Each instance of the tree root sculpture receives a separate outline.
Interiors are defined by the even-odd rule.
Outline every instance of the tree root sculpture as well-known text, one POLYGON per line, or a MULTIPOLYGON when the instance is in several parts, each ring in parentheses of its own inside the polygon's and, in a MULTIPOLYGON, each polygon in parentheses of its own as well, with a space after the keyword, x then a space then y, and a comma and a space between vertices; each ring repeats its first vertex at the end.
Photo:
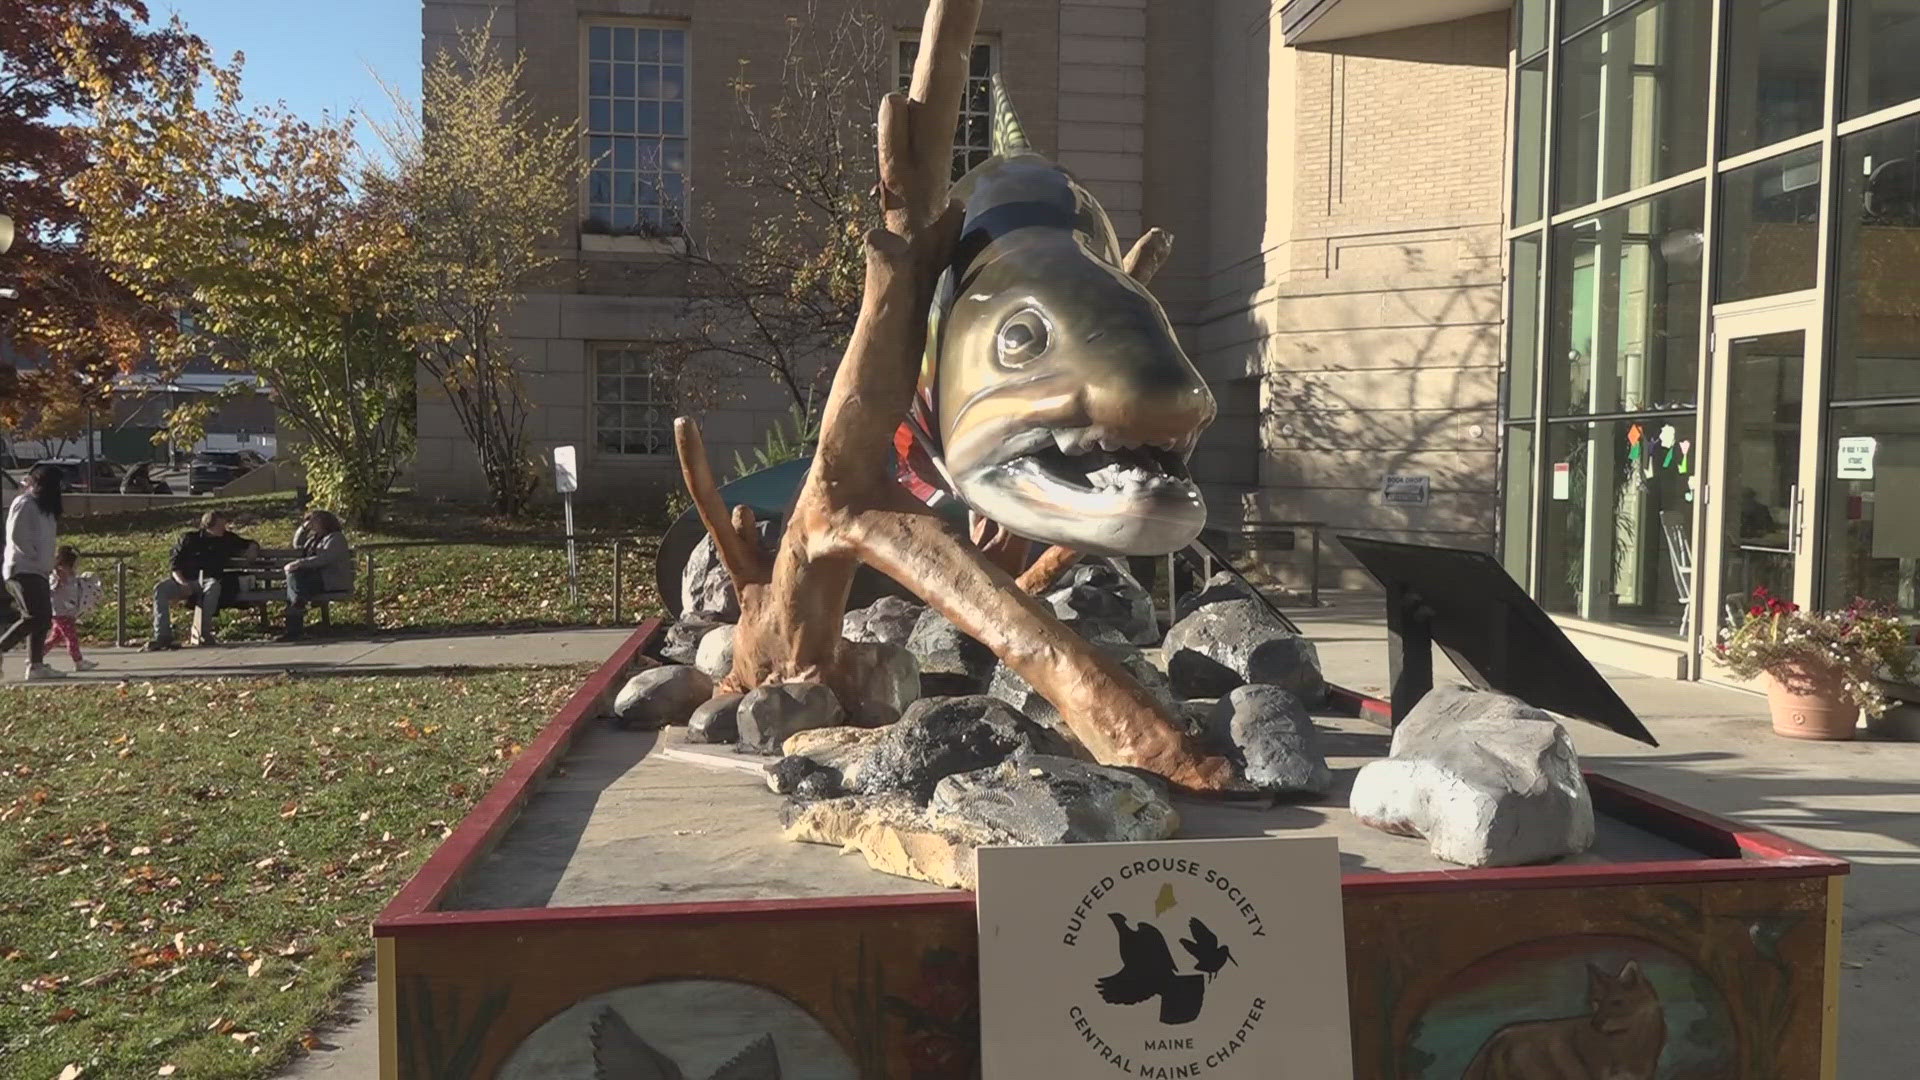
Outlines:
MULTIPOLYGON (((990 536, 991 557, 913 498, 890 474, 891 439, 914 394, 933 289, 957 237, 961 216, 949 193, 950 150, 981 0, 930 0, 910 91, 886 96, 878 113, 880 195, 887 226, 866 236, 867 266, 862 309, 822 414, 818 449, 772 560, 761 547, 750 510, 739 506, 730 517, 715 484, 698 428, 687 416, 676 420, 676 442, 686 485, 741 599, 733 669, 720 688, 734 693, 780 681, 820 681, 848 702, 859 692, 860 673, 852 654, 842 649, 842 617, 855 570, 862 561, 895 579, 989 649, 1057 707, 1069 729, 1099 762, 1150 770, 1187 790, 1224 791, 1238 786, 1231 763, 1202 751, 1173 717, 1114 660, 1053 617, 1032 592, 1045 587, 1018 584, 1002 562, 1013 541, 990 536)), ((1154 229, 1129 254, 1128 267, 1145 280, 1170 252, 1170 236, 1154 229)), ((1078 556, 1055 548, 1041 559, 1055 577, 1078 556)))

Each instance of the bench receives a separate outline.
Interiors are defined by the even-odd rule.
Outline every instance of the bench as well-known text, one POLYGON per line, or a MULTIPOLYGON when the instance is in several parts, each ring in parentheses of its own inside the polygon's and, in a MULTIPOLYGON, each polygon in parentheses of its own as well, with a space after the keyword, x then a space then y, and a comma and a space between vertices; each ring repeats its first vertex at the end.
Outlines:
MULTIPOLYGON (((263 630, 272 630, 272 625, 269 616, 270 605, 287 603, 284 588, 243 588, 232 600, 222 600, 222 608, 254 609, 258 611, 261 626, 263 630)), ((310 603, 319 611, 319 625, 323 628, 331 628, 330 609, 331 603, 351 600, 354 596, 353 591, 328 591, 316 595, 310 603)))

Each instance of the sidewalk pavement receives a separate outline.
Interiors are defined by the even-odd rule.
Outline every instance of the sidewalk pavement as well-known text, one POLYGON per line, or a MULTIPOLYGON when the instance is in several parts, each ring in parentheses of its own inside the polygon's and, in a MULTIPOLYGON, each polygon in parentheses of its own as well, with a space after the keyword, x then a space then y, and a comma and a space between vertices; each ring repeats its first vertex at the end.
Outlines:
MULTIPOLYGON (((1847 1080, 1911 1080, 1920 1043, 1914 1029, 1911 1004, 1920 998, 1920 744, 1863 740, 1837 743, 1795 741, 1772 735, 1766 700, 1757 694, 1600 667, 1601 671, 1662 744, 1654 749, 1583 722, 1568 725, 1585 767, 1702 810, 1778 833, 1852 862, 1845 888, 1839 1075, 1847 1080)), ((1384 607, 1378 597, 1339 596, 1319 611, 1289 613, 1316 644, 1329 682, 1384 699, 1388 680, 1384 607)), ((1435 681, 1461 681, 1449 658, 1436 648, 1435 681)))
MULTIPOLYGON (((247 642, 146 653, 133 648, 83 646, 85 658, 98 662, 98 669, 85 673, 72 672, 63 649, 52 649, 48 662, 70 676, 59 683, 34 685, 79 685, 126 680, 235 677, 299 674, 397 675, 448 668, 522 666, 556 666, 602 662, 634 629, 630 627, 482 632, 440 636, 312 637, 297 643, 247 642)), ((3 660, 6 685, 15 685, 23 662, 18 650, 3 660)))

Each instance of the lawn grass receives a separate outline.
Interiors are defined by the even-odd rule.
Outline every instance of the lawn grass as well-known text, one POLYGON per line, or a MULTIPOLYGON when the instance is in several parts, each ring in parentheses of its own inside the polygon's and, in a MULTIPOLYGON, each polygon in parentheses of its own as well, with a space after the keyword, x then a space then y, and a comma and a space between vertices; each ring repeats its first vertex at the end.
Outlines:
POLYGON ((446 675, 197 681, 8 691, 0 695, 0 970, 0 1076, 50 1080, 75 1065, 85 1080, 140 1077, 245 1078, 265 1076, 299 1050, 372 950, 369 921, 586 675, 584 669, 527 669, 446 675))
MULTIPOLYGON (((553 541, 563 535, 557 509, 518 521, 501 520, 469 506, 413 499, 401 492, 378 528, 348 531, 354 544, 449 539, 459 542, 376 552, 376 627, 384 631, 450 632, 471 629, 613 624, 613 561, 610 545, 579 545, 579 603, 568 603, 566 552, 553 541)), ((61 524, 61 540, 86 552, 131 551, 127 584, 129 637, 137 643, 148 638, 152 587, 165 573, 173 542, 210 507, 231 513, 238 531, 270 548, 289 548, 300 515, 290 495, 224 500, 191 500, 167 508, 124 513, 67 517, 61 524)), ((631 625, 660 612, 651 562, 659 525, 611 510, 588 512, 583 507, 576 529, 623 537, 622 623, 631 625)), ((110 644, 116 628, 115 565, 111 559, 83 560, 81 570, 97 575, 108 589, 105 601, 82 625, 87 642, 110 644)), ((219 634, 239 641, 264 637, 256 612, 230 610, 221 616, 219 634)), ((364 603, 358 598, 333 606, 333 623, 345 632, 367 632, 364 603)), ((175 607, 176 635, 184 636, 188 613, 175 607)), ((355 556, 359 575, 364 580, 364 555, 355 556)), ((276 606, 270 613, 277 623, 284 610, 276 606)))

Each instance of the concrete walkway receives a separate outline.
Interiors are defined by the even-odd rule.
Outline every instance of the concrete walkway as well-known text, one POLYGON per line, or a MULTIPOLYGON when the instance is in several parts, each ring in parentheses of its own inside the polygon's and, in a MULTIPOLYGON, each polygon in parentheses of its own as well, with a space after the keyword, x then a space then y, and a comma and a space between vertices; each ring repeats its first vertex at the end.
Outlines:
MULTIPOLYGON (((72 673, 63 650, 55 649, 50 662, 70 677, 52 685, 78 685, 125 680, 236 677, 288 674, 402 674, 446 668, 518 666, 557 666, 603 662, 633 628, 535 630, 438 636, 319 637, 298 643, 248 642, 148 653, 132 648, 82 646, 85 656, 100 666, 90 673, 72 673)), ((22 659, 17 651, 2 660, 7 686, 16 685, 22 659)))

